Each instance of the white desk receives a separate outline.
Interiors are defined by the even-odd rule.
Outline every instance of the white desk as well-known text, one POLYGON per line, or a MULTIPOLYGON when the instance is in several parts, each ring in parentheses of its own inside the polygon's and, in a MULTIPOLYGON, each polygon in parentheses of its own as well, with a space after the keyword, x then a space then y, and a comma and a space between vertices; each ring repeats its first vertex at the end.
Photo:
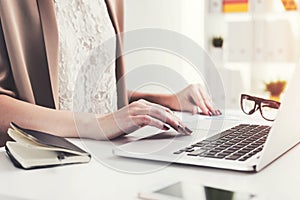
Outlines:
MULTIPOLYGON (((102 163, 108 163, 121 169, 129 169, 135 167, 143 168, 152 167, 158 167, 162 163, 122 158, 113 156, 111 152, 112 146, 110 142, 84 140, 84 144, 93 147, 99 147, 99 153, 103 155, 100 162, 95 156, 90 163, 86 164, 72 165, 45 169, 31 170, 28 171, 15 168, 10 161, 6 154, 4 149, 0 147, 0 197, 3 195, 24 199, 123 199, 136 199, 137 193, 142 190, 157 183, 172 180, 193 180, 213 186, 242 191, 246 191, 268 197, 267 199, 300 199, 300 149, 299 145, 262 171, 258 173, 246 173, 224 170, 178 165, 174 164, 157 171, 151 173, 135 174, 117 171, 102 163)), ((115 144, 123 143, 125 140, 119 140, 112 142, 115 144)), ((81 141, 74 139, 74 142, 80 145, 81 141)), ((237 117, 241 113, 235 113, 237 117)))

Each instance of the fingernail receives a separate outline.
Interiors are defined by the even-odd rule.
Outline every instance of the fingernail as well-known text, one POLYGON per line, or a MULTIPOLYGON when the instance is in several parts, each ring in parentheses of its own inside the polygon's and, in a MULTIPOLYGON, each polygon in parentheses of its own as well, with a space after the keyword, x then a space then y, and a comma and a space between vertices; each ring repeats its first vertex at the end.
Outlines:
POLYGON ((186 129, 186 127, 181 126, 183 125, 178 125, 178 130, 181 134, 182 133, 186 135, 190 135, 192 131, 190 129, 186 129))
POLYGON ((185 130, 182 125, 178 125, 178 132, 183 133, 185 133, 185 130))
POLYGON ((190 134, 194 131, 191 130, 187 127, 185 127, 186 133, 187 131, 189 135, 190 134))
POLYGON ((209 116, 213 116, 212 112, 210 111, 208 112, 209 116))
POLYGON ((163 125, 163 130, 169 130, 171 128, 167 126, 168 125, 163 125))

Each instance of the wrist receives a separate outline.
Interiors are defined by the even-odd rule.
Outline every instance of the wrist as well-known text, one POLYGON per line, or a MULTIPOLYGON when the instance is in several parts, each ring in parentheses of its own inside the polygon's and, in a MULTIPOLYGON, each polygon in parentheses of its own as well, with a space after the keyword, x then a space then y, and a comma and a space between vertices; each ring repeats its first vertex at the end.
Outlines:
POLYGON ((100 140, 110 140, 116 138, 121 135, 122 135, 122 132, 119 127, 120 127, 117 120, 116 121, 117 115, 117 113, 112 113, 110 114, 104 115, 98 118, 98 129, 99 129, 101 133, 101 137, 100 140))
POLYGON ((164 100, 163 101, 165 105, 163 105, 171 109, 172 110, 178 110, 178 102, 177 95, 175 94, 169 94, 164 96, 164 100))
POLYGON ((100 131, 101 130, 98 125, 99 121, 98 122, 99 117, 96 116, 96 115, 88 113, 75 113, 74 111, 73 115, 75 128, 79 138, 87 138, 99 140, 100 139, 99 136, 103 134, 100 133, 100 131))

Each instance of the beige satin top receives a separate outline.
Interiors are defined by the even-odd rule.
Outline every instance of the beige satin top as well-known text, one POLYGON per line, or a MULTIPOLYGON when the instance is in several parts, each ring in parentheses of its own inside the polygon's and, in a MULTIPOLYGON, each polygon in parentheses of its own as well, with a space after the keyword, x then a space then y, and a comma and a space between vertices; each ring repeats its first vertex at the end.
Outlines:
MULTIPOLYGON (((58 33, 53 0, 0 0, 0 94, 8 95, 15 98, 35 104, 51 108, 57 108, 58 102, 58 33)), ((117 35, 123 31, 123 0, 106 0, 108 11, 117 35)), ((122 83, 117 85, 118 99, 118 108, 128 104, 128 98, 124 79, 120 79, 124 74, 124 64, 122 56, 116 60, 116 80, 122 83)), ((118 35, 117 42, 116 53, 121 55, 121 36, 118 35)))

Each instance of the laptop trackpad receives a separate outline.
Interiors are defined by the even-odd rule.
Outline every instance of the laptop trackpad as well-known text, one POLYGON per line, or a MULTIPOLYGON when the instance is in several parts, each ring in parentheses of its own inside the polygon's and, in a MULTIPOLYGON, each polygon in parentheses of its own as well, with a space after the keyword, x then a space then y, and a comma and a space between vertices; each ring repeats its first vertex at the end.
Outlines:
POLYGON ((189 145, 199 141, 202 138, 206 136, 207 131, 199 131, 197 134, 187 135, 180 134, 174 131, 166 131, 168 132, 163 132, 147 137, 119 146, 118 148, 123 151, 138 154, 149 154, 156 153, 160 151, 166 151, 166 150, 170 153, 174 152, 189 145))

